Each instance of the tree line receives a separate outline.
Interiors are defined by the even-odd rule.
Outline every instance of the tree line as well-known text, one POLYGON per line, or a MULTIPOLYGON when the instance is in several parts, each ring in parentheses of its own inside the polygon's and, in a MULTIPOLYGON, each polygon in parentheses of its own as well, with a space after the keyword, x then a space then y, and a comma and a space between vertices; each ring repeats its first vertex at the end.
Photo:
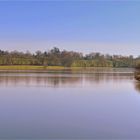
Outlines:
POLYGON ((50 50, 44 52, 38 51, 35 53, 30 53, 28 50, 25 54, 24 52, 12 51, 11 52, 0 50, 0 65, 36 65, 51 66, 55 66, 74 67, 135 67, 140 66, 140 57, 134 58, 131 54, 130 56, 114 55, 104 54, 106 55, 97 52, 93 52, 85 55, 83 55, 83 53, 73 51, 69 51, 65 50, 60 51, 60 49, 56 47, 55 47, 50 50))

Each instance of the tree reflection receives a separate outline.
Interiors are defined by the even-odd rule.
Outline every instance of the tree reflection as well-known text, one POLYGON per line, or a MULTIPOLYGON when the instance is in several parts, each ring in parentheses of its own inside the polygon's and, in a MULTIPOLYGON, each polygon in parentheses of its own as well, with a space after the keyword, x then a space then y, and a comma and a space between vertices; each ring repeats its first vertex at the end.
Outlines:
POLYGON ((38 73, 40 74, 35 73, 33 74, 25 73, 27 74, 23 74, 19 73, 21 74, 0 74, 0 86, 49 86, 58 87, 69 86, 73 86, 71 87, 87 84, 99 84, 103 82, 114 81, 119 81, 119 82, 123 80, 131 80, 134 78, 133 74, 129 73, 99 73, 85 74, 81 73, 77 74, 44 74, 38 73))
POLYGON ((134 86, 135 84, 135 88, 139 93, 140 91, 140 82, 135 82, 134 86))

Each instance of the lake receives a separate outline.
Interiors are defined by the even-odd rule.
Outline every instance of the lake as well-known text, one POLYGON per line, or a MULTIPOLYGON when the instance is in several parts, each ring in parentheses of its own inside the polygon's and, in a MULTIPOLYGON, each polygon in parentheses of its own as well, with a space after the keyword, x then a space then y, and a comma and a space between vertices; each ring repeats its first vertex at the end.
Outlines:
POLYGON ((77 72, 68 71, 53 73, 20 73, 0 72, 0 138, 20 139, 91 139, 136 139, 136 138, 140 139, 140 132, 139 134, 140 126, 140 83, 134 80, 133 69, 97 69, 88 71, 88 70, 77 72))

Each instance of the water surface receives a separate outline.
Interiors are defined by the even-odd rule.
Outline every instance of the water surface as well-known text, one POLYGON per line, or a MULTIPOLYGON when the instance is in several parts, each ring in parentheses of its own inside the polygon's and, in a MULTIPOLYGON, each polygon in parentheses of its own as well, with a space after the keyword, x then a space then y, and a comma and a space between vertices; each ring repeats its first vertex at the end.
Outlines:
POLYGON ((71 72, 57 73, 56 74, 50 73, 8 73, 0 72, 0 138, 23 139, 35 139, 73 139, 117 139, 131 139, 140 138, 140 86, 139 82, 134 80, 133 71, 132 69, 122 69, 120 70, 116 69, 114 70, 96 71, 83 73, 83 72, 75 73, 71 72))

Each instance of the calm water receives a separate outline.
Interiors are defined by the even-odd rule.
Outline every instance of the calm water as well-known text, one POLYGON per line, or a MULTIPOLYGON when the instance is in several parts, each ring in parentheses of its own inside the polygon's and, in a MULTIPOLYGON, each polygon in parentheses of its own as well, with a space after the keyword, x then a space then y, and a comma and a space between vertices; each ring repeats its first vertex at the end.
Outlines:
POLYGON ((43 138, 54 139, 95 139, 105 139, 120 138, 124 139, 131 138, 129 139, 140 138, 140 83, 136 82, 133 77, 133 70, 129 69, 117 69, 108 71, 100 70, 85 74, 83 72, 75 73, 68 72, 55 74, 39 73, 0 73, 0 138, 9 138, 13 139, 18 138, 27 138, 29 139, 34 138, 39 139, 43 138))

